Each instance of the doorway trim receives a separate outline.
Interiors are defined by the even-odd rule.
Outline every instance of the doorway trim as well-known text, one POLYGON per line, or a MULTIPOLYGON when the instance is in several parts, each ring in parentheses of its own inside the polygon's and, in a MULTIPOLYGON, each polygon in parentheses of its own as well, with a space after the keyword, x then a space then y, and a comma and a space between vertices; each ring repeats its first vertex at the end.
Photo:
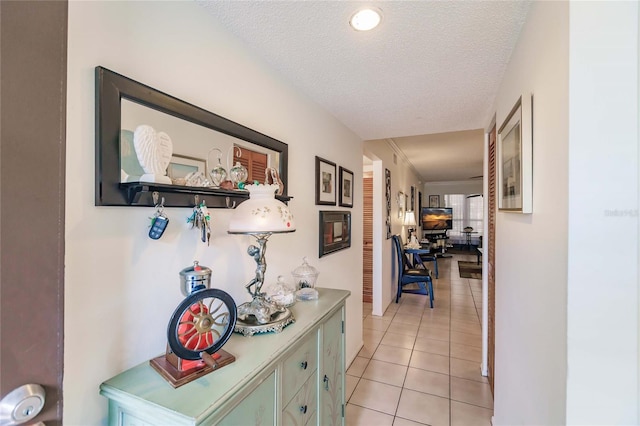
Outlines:
POLYGON ((384 202, 383 198, 384 178, 384 166, 382 160, 367 150, 363 150, 363 156, 367 157, 373 162, 373 230, 373 248, 372 252, 373 264, 372 287, 373 293, 372 314, 376 316, 382 316, 386 308, 383 304, 382 290, 383 258, 383 246, 387 237, 383 233, 384 225, 383 210, 384 202))
MULTIPOLYGON (((482 336, 482 351, 481 372, 482 376, 488 377, 488 340, 489 336, 488 319, 488 257, 488 253, 482 256, 482 322, 481 326, 482 336)), ((485 243, 482 248, 485 249, 490 240, 489 229, 489 207, 492 200, 489 199, 489 144, 490 134, 496 126, 496 118, 495 113, 484 134, 483 189, 483 197, 485 201, 483 208, 483 227, 486 231, 485 243)))

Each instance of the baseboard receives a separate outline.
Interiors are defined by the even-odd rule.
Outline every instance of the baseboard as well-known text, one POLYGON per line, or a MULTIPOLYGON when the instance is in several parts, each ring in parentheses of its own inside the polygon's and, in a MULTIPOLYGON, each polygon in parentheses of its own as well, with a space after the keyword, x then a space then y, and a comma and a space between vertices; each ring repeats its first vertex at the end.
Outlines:
POLYGON ((364 343, 362 340, 359 348, 356 352, 354 356, 349 360, 345 360, 349 362, 346 362, 345 365, 345 371, 348 370, 348 369, 352 363, 357 357, 359 353, 362 349, 364 347, 364 343))

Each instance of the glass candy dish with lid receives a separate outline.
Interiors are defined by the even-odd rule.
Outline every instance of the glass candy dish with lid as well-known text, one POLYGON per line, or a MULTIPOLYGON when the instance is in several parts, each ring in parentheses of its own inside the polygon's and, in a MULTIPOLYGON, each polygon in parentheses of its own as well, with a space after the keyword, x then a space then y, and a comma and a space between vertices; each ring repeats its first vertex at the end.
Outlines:
POLYGON ((312 266, 308 264, 306 256, 303 259, 303 264, 292 271, 292 275, 294 280, 294 284, 297 289, 296 296, 298 300, 314 300, 318 298, 318 293, 315 287, 316 281, 319 274, 318 270, 312 266))
POLYGON ((277 282, 269 287, 267 293, 269 300, 280 305, 285 307, 289 307, 295 304, 296 300, 295 288, 291 285, 284 281, 284 277, 280 275, 277 279, 277 282))

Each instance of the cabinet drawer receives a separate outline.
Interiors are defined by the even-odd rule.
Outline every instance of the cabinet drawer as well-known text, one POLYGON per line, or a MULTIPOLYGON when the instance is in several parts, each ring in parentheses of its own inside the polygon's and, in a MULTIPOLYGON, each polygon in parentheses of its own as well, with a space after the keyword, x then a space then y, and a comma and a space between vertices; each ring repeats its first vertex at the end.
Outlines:
POLYGON ((283 426, 303 426, 309 423, 309 420, 316 417, 317 399, 317 373, 314 373, 303 385, 299 391, 288 404, 283 411, 282 422, 283 426))
POLYGON ((317 368, 317 335, 315 331, 300 347, 283 362, 282 372, 283 390, 283 401, 284 405, 288 404, 292 397, 297 393, 300 388, 313 373, 317 368))

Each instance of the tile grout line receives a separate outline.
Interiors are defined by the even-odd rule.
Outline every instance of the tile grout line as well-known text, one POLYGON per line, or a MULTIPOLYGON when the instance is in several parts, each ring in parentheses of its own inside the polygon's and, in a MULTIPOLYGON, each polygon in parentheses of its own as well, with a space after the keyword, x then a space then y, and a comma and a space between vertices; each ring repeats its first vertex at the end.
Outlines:
MULTIPOLYGON (((349 400, 350 400, 359 384, 362 384, 365 372, 372 364, 375 354, 382 346, 393 348, 411 349, 408 365, 398 364, 394 362, 385 360, 376 360, 378 361, 405 367, 405 375, 400 386, 395 385, 381 381, 370 379, 365 379, 370 381, 395 387, 400 389, 400 395, 393 414, 356 404, 351 404, 360 408, 374 411, 391 417, 394 424, 396 420, 405 418, 398 416, 399 404, 404 393, 412 360, 415 354, 417 341, 420 336, 420 330, 426 328, 431 325, 429 319, 425 318, 425 314, 431 310, 428 303, 414 303, 414 299, 402 298, 390 317, 389 323, 383 331, 381 338, 372 350, 371 357, 368 358, 362 373, 357 379, 353 390, 349 400), (399 319, 398 315, 415 316, 416 314, 420 315, 415 336, 413 333, 396 333, 395 326, 401 327, 405 325, 417 326, 414 324, 399 322, 393 326, 392 321, 399 319), (410 348, 394 344, 384 344, 383 341, 391 335, 403 335, 403 339, 410 337, 414 339, 410 348)), ((452 370, 451 359, 466 361, 473 361, 462 358, 453 357, 452 353, 451 334, 454 330, 452 305, 453 301, 452 285, 451 278, 453 274, 453 270, 456 264, 452 262, 449 269, 449 274, 443 276, 435 283, 442 285, 437 289, 444 290, 444 281, 448 281, 449 301, 447 308, 449 312, 444 314, 444 318, 448 319, 448 352, 448 358, 449 366, 448 370, 449 384, 449 425, 452 424, 453 407, 452 402, 487 410, 493 409, 480 405, 464 401, 460 401, 452 398, 452 370), (448 280, 443 279, 448 275, 448 280)), ((470 291, 478 323, 480 323, 476 298, 474 295, 470 280, 467 280, 465 288, 470 291)), ((457 376, 454 378, 471 383, 484 383, 484 382, 457 376)), ((414 367, 422 370, 437 374, 443 374, 437 371, 414 367)), ((442 396, 427 392, 417 391, 425 394, 437 397, 442 396)), ((430 337, 426 337, 426 339, 441 341, 441 339, 434 339, 430 337)), ((391 314, 391 312, 385 311, 385 315, 391 314)), ((474 346, 461 344, 460 345, 473 347, 474 346)), ((437 291, 434 287, 434 296, 437 291)), ((427 351, 426 353, 437 355, 427 351)), ((369 329, 375 331, 381 331, 374 329, 369 329)), ((459 332, 464 333, 464 330, 459 332)))

